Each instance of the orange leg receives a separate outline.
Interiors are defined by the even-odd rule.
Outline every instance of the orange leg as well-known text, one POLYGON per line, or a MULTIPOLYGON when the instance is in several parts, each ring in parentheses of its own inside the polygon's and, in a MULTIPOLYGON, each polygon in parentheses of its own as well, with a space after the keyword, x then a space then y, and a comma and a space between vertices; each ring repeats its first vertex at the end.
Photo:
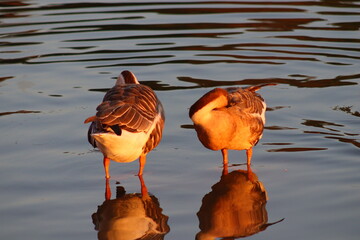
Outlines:
POLYGON ((251 163, 252 152, 252 148, 250 148, 246 150, 247 158, 247 166, 250 167, 251 163))
POLYGON ((111 178, 110 177, 109 173, 110 159, 106 157, 104 157, 103 162, 105 173, 106 180, 107 179, 111 178))
POLYGON ((139 165, 140 163, 139 169, 138 176, 141 176, 143 174, 143 170, 146 163, 146 156, 147 155, 143 154, 141 156, 140 154, 139 161, 139 165))
POLYGON ((221 152, 222 152, 223 160, 223 170, 222 175, 227 175, 228 173, 228 150, 226 149, 222 149, 221 152))
POLYGON ((226 149, 222 149, 221 152, 222 152, 223 160, 223 164, 224 166, 228 164, 228 150, 226 149))
POLYGON ((222 149, 221 152, 222 152, 223 160, 223 170, 222 175, 227 175, 228 173, 228 153, 227 149, 222 149))
POLYGON ((111 198, 111 191, 109 182, 109 178, 106 178, 105 194, 105 200, 110 200, 111 198))
POLYGON ((140 182, 141 186, 141 192, 143 201, 144 200, 146 200, 150 198, 148 192, 147 188, 143 179, 142 175, 137 176, 139 177, 140 182))

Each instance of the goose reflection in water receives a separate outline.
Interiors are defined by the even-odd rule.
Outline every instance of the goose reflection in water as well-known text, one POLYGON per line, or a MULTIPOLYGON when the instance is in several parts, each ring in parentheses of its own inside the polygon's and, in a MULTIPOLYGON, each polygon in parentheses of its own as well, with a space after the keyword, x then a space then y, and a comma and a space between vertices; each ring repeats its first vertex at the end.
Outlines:
POLYGON ((266 209, 267 193, 263 184, 259 181, 257 176, 249 169, 248 171, 238 170, 228 173, 225 167, 223 173, 219 182, 212 186, 212 191, 204 196, 200 210, 197 214, 199 221, 199 227, 201 231, 196 236, 196 240, 208 240, 218 238, 234 239, 249 236, 265 230, 269 226, 282 221, 282 220, 272 223, 268 223, 268 218, 266 209))
POLYGON ((117 186, 116 198, 111 200, 111 192, 109 184, 109 179, 106 179, 105 200, 101 206, 98 206, 97 212, 92 214, 92 218, 95 228, 98 232, 98 240, 116 240, 153 239, 164 239, 164 236, 171 230, 167 224, 168 216, 162 214, 158 199, 154 196, 148 193, 145 183, 141 175, 139 176, 141 187, 141 193, 126 194, 125 189, 121 186, 117 186))

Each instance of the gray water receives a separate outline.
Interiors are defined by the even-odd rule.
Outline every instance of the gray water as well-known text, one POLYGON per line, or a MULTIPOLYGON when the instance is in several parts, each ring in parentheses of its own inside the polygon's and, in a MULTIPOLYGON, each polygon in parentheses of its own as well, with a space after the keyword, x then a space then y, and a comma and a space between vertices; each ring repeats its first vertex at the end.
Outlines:
MULTIPOLYGON (((360 130, 359 126, 360 98, 359 84, 360 76, 360 3, 356 1, 85 1, 0 1, 0 130, 1 134, 0 187, 0 239, 98 239, 98 227, 92 222, 101 205, 112 213, 120 210, 118 202, 127 199, 138 199, 142 192, 137 175, 138 163, 112 163, 110 169, 112 177, 109 184, 112 193, 110 201, 105 201, 105 183, 101 153, 90 146, 86 140, 87 127, 83 121, 94 113, 106 90, 112 87, 118 74, 125 69, 133 71, 141 82, 152 87, 164 105, 166 112, 166 123, 162 143, 148 155, 143 179, 152 197, 151 204, 162 221, 162 239, 194 239, 199 232, 230 228, 238 229, 238 236, 250 239, 358 239, 360 234, 359 222, 360 216, 360 130), (229 175, 222 177, 222 154, 204 148, 199 141, 188 117, 188 108, 203 94, 215 87, 246 86, 269 82, 278 84, 259 91, 268 104, 266 128, 262 139, 254 149, 252 163, 253 177, 258 180, 253 187, 244 175, 246 158, 245 151, 231 151, 229 157, 229 175), (246 217, 246 211, 258 217, 247 219, 243 217, 236 223, 220 216, 224 212, 246 217), (211 218, 220 220, 216 226, 207 226, 206 221, 211 218), (126 190, 125 196, 116 193, 122 187, 126 190), (247 222, 254 223, 256 227, 246 227, 247 222)), ((138 229, 138 222, 126 225, 126 217, 124 227, 138 229)))

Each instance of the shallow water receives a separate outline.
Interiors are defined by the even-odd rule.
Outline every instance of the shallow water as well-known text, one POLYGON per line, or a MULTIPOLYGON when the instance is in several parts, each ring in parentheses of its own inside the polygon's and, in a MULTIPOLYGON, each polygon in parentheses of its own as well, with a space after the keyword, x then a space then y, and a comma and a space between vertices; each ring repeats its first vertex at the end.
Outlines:
MULTIPOLYGON (((226 230, 224 226, 209 227, 203 219, 220 219, 220 223, 228 221, 227 227, 247 231, 238 232, 237 237, 248 235, 248 239, 358 239, 360 212, 359 118, 360 114, 359 68, 360 62, 359 1, 120 1, 34 1, 1 1, 0 6, 0 102, 1 159, 0 164, 0 239, 97 239, 98 228, 92 221, 100 206, 114 206, 105 201, 105 184, 101 153, 91 148, 86 139, 87 127, 82 121, 93 114, 105 91, 113 86, 116 77, 124 68, 133 71, 141 82, 152 87, 160 98, 166 110, 166 125, 162 142, 149 155, 143 178, 154 204, 148 204, 155 209, 161 221, 160 239, 194 239, 200 231, 209 233, 210 229, 226 230), (244 175, 234 179, 222 177, 221 153, 205 149, 198 140, 188 117, 188 109, 200 96, 214 87, 246 86, 269 82, 276 83, 259 91, 268 103, 266 130, 262 139, 254 149, 252 168, 260 198, 246 199, 249 183, 244 175), (212 204, 225 201, 223 212, 240 216, 247 211, 257 217, 250 219, 243 217, 236 223, 221 218, 220 213, 210 211, 212 204), (256 206, 251 210, 237 206, 241 201, 256 206), (228 189, 224 194, 219 193, 218 188, 228 189), (244 196, 242 200, 235 201, 237 196, 244 196)), ((137 176, 138 162, 124 164, 111 163, 111 200, 140 195, 141 183, 137 176), (125 196, 115 192, 122 187, 126 190, 125 196)), ((231 151, 230 156, 229 177, 245 171, 245 152, 231 151)), ((142 226, 139 219, 128 227, 138 224, 137 230, 142 226)))

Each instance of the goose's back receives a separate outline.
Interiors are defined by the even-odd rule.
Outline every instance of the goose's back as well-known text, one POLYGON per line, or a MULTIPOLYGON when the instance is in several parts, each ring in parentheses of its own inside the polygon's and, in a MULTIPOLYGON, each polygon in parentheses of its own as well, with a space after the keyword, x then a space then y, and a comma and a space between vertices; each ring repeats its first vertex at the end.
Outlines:
POLYGON ((250 91, 246 88, 244 88, 246 89, 233 87, 234 88, 227 88, 228 93, 228 97, 229 107, 235 107, 240 110, 248 114, 258 114, 261 116, 264 112, 266 107, 265 102, 261 95, 255 92, 250 91))
POLYGON ((97 108, 96 118, 103 124, 111 126, 116 125, 120 126, 123 129, 132 132, 148 131, 151 126, 155 118, 160 112, 159 105, 160 103, 152 89, 144 85, 138 84, 130 84, 126 85, 117 85, 110 89, 105 95, 102 103, 97 108))
MULTIPOLYGON (((264 99, 258 93, 248 90, 248 88, 237 88, 227 88, 228 94, 228 103, 227 109, 236 120, 237 124, 235 131, 239 132, 238 136, 243 138, 244 135, 246 135, 249 143, 252 146, 256 144, 262 136, 263 131, 265 123, 265 117, 266 105, 264 99)), ((235 138, 233 142, 236 144, 237 138, 235 138)))

